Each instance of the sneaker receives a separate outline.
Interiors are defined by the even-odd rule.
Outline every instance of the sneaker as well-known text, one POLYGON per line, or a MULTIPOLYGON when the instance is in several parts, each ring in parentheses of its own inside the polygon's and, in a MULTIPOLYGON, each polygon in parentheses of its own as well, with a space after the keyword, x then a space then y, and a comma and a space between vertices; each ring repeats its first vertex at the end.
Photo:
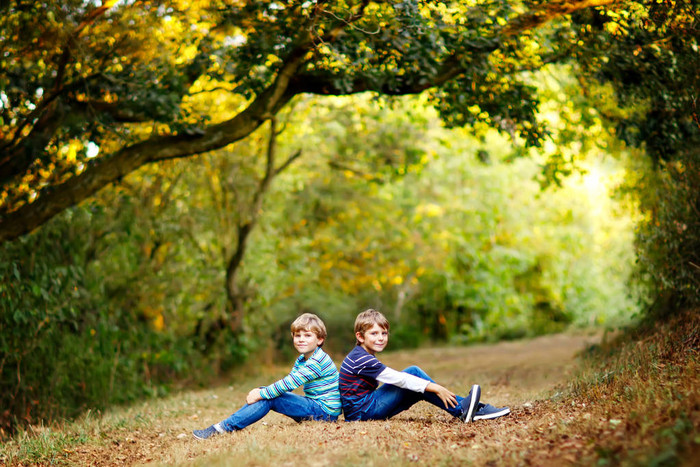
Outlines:
POLYGON ((480 386, 475 384, 470 391, 467 397, 463 399, 461 403, 462 407, 462 413, 460 419, 466 423, 468 423, 472 421, 480 399, 481 391, 480 386))
POLYGON ((201 430, 193 430, 193 434, 196 439, 204 440, 223 432, 214 425, 209 427, 201 430))
POLYGON ((479 403, 476 411, 474 414, 473 419, 474 421, 479 420, 493 419, 507 415, 510 413, 510 409, 507 407, 499 408, 495 407, 490 404, 479 403))

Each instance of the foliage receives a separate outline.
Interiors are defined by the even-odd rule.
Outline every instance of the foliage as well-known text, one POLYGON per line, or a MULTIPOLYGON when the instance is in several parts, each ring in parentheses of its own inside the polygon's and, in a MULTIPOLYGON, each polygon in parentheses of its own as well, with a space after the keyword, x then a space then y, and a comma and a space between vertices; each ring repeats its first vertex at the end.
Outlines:
MULTIPOLYGON (((539 144, 545 132, 536 118, 538 102, 534 87, 523 82, 518 67, 539 68, 545 61, 538 50, 539 35, 550 36, 542 25, 579 9, 615 3, 609 0, 514 4, 504 0, 475 4, 447 3, 417 0, 368 1, 243 1, 205 0, 194 2, 135 1, 94 3, 83 0, 30 2, 15 0, 2 5, 0 69, 0 147, 4 153, 0 161, 0 239, 7 240, 29 232, 68 207, 94 195, 96 191, 149 163, 199 154, 245 139, 299 94, 343 95, 372 91, 385 95, 418 94, 430 88, 436 106, 451 126, 482 121, 504 132, 521 135, 530 146, 539 144), (219 116, 198 104, 216 90, 234 94, 238 103, 219 116)), ((557 37, 552 37, 552 49, 557 47, 557 37)))
MULTIPOLYGON (((576 16, 580 29, 577 35, 583 46, 576 54, 583 75, 611 87, 615 95, 602 94, 614 98, 598 103, 603 115, 616 124, 618 136, 631 145, 644 148, 654 165, 648 176, 638 178, 638 194, 645 217, 637 240, 642 277, 648 278, 662 297, 657 307, 664 312, 673 312, 679 304, 697 305, 700 280, 698 230, 699 207, 698 202, 700 124, 697 107, 700 60, 700 6, 696 0, 672 0, 663 2, 648 1, 631 3, 621 12, 587 11, 576 16)), ((638 168, 644 165, 638 162, 633 167, 638 168)))
POLYGON ((649 155, 655 161, 674 159, 692 145, 698 139, 697 93, 700 83, 697 71, 699 61, 700 33, 698 29, 698 2, 694 0, 672 0, 665 2, 650 1, 629 3, 622 12, 588 11, 577 14, 577 21, 581 24, 578 39, 585 45, 576 55, 583 71, 602 82, 612 84, 621 111, 604 112, 617 123, 619 137, 636 147, 644 144, 649 155))
MULTIPOLYGON (((571 181, 558 191, 540 193, 534 178, 539 167, 531 161, 497 162, 487 165, 475 163, 480 146, 466 144, 466 148, 455 142, 450 150, 466 156, 449 155, 446 165, 434 164, 425 180, 440 180, 440 186, 427 189, 437 194, 433 199, 423 196, 423 201, 446 210, 442 215, 432 219, 436 224, 425 229, 441 232, 442 241, 447 245, 444 263, 434 262, 431 274, 444 275, 444 298, 431 303, 440 289, 431 281, 421 285, 418 309, 443 322, 441 331, 432 334, 480 340, 529 335, 560 330, 572 323, 583 324, 606 322, 628 314, 634 307, 627 296, 620 279, 629 274, 631 223, 623 217, 618 220, 606 213, 605 192, 597 191, 609 176, 604 166, 591 167, 588 176, 579 182, 571 181), (531 180, 520 178, 528 172, 531 180)), ((493 158, 499 160, 498 139, 487 138, 481 148, 488 147, 493 158)), ((434 252, 430 257, 439 258, 434 252)))
MULTIPOLYGON (((107 218, 101 206, 95 205, 73 209, 33 236, 3 245, 0 301, 2 322, 0 380, 3 410, 0 428, 6 433, 18 424, 37 423, 42 420, 75 416, 88 408, 99 409, 112 404, 127 402, 146 396, 163 394, 176 379, 196 379, 199 375, 193 369, 200 366, 201 357, 195 341, 172 332, 158 332, 164 328, 163 317, 153 303, 167 293, 158 291, 157 276, 147 272, 141 255, 144 239, 142 231, 133 231, 119 239, 120 233, 111 230, 114 219, 107 218)), ((171 301, 179 298, 169 293, 171 301)))
POLYGON ((641 208, 646 214, 645 220, 640 226, 637 237, 638 256, 642 278, 653 281, 655 288, 660 294, 654 311, 664 314, 674 311, 679 304, 697 305, 700 300, 698 293, 700 286, 700 192, 697 187, 700 186, 700 154, 696 148, 690 148, 683 154, 676 154, 673 161, 661 163, 661 168, 649 176, 642 187, 642 199, 641 208))
MULTIPOLYGON (((336 297, 342 291, 353 306, 335 305, 333 310, 323 311, 330 320, 346 321, 345 312, 371 306, 382 309, 396 325, 392 330, 403 345, 414 346, 425 340, 451 338, 459 341, 530 335, 560 330, 572 323, 580 325, 622 322, 636 307, 624 287, 632 261, 632 219, 609 198, 608 188, 619 182, 620 174, 613 162, 588 162, 588 174, 561 184, 562 188, 541 193, 535 180, 540 165, 533 159, 512 159, 510 142, 486 131, 478 138, 463 132, 441 128, 438 120, 414 100, 394 101, 391 108, 366 109, 362 99, 353 98, 351 109, 361 109, 362 119, 342 106, 328 117, 311 115, 319 127, 319 136, 304 137, 315 147, 315 158, 331 161, 332 172, 316 174, 316 166, 297 187, 283 211, 291 229, 274 233, 281 282, 295 284, 272 309, 282 309, 314 294, 336 297), (418 154, 411 166, 407 159, 399 163, 398 179, 387 179, 366 168, 374 159, 374 147, 381 147, 376 154, 418 154), (359 138, 364 142, 354 161, 337 162, 347 146, 353 147, 359 138), (395 134, 412 134, 411 139, 385 137, 385 125, 390 124, 395 134), (485 151, 490 155, 488 165, 478 159, 485 151), (304 243, 298 242, 301 235, 308 236, 304 243), (367 126, 360 121, 376 121, 367 126)), ((592 130, 590 137, 600 139, 602 134, 592 130)), ((594 155, 580 155, 578 164, 594 155)), ((345 331, 345 342, 353 337, 345 331)), ((537 159, 546 160, 544 152, 537 159)))

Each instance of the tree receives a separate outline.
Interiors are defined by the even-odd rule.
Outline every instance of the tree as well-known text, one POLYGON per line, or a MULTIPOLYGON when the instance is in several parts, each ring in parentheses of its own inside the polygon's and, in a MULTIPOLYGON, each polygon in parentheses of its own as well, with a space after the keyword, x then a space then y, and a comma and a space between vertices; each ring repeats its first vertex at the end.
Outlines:
POLYGON ((535 120, 538 101, 533 87, 523 83, 516 72, 562 58, 558 35, 551 36, 552 46, 536 49, 537 34, 547 34, 546 23, 579 10, 610 5, 614 0, 528 1, 522 3, 498 0, 467 7, 460 2, 398 1, 294 1, 290 0, 169 2, 158 0, 103 1, 101 5, 85 0, 31 2, 15 0, 3 4, 0 31, 0 149, 0 241, 11 240, 30 231, 145 164, 194 155, 221 148, 247 137, 298 94, 342 95, 370 91, 386 95, 414 94, 429 90, 445 121, 452 126, 481 121, 523 138, 529 145, 537 145, 546 132, 535 120), (206 112, 195 112, 197 95, 222 89, 240 96, 240 106, 218 122, 211 122, 206 112))
POLYGON ((661 2, 649 1, 631 4, 621 12, 583 11, 574 18, 578 28, 577 36, 582 45, 575 53, 585 91, 591 95, 607 88, 610 92, 601 92, 607 99, 599 99, 596 105, 604 116, 615 125, 619 137, 632 146, 645 149, 653 166, 635 186, 646 219, 639 226, 637 239, 639 264, 642 271, 653 282, 657 302, 656 311, 673 312, 680 306, 697 306, 700 302, 700 234, 700 121, 698 107, 700 87, 700 4, 697 0, 669 0, 661 2))

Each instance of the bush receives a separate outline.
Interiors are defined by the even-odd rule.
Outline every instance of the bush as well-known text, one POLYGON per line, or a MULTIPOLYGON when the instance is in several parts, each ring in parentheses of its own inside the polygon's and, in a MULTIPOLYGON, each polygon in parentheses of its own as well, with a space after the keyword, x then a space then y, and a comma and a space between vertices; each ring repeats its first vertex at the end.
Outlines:
POLYGON ((660 164, 642 186, 641 209, 646 215, 646 219, 640 226, 637 238, 638 262, 640 269, 640 278, 651 282, 655 290, 660 291, 660 298, 657 302, 656 310, 662 313, 684 306, 697 306, 700 301, 700 217, 700 154, 695 148, 682 153, 677 160, 660 164))
POLYGON ((0 248, 0 367, 0 435, 10 433, 18 426, 77 415, 87 408, 97 409, 167 392, 171 383, 178 379, 194 379, 208 371, 199 352, 194 351, 198 342, 190 336, 161 331, 133 310, 119 306, 132 301, 122 289, 120 302, 104 292, 105 285, 116 279, 97 275, 89 266, 93 254, 89 229, 91 213, 88 208, 77 208, 56 219, 33 234, 4 244, 0 248))

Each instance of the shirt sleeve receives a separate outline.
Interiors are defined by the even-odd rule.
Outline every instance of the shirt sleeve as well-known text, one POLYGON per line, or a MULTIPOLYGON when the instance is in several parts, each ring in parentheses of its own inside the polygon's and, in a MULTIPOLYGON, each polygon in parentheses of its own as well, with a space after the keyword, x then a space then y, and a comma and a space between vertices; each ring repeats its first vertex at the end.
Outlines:
POLYGON ((271 399, 277 397, 283 393, 292 391, 310 381, 321 377, 321 370, 317 362, 309 360, 306 365, 302 366, 297 362, 290 373, 284 378, 270 385, 260 389, 260 394, 263 399, 271 399))
POLYGON ((387 367, 385 367, 383 371, 376 377, 377 380, 385 384, 389 384, 416 392, 424 393, 430 381, 421 378, 404 372, 400 372, 387 367))

